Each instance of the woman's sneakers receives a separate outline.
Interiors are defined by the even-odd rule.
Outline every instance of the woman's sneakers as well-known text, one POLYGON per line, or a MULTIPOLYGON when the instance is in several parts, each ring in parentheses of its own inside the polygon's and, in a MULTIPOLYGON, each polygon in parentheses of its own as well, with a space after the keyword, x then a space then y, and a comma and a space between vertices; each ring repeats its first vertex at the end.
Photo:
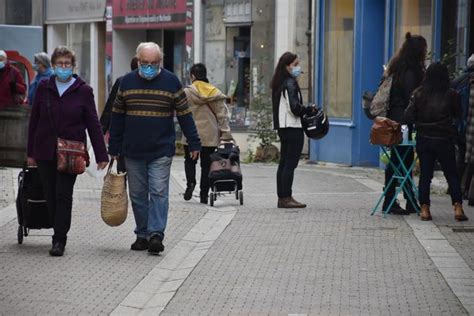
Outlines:
MULTIPOLYGON (((409 215, 410 213, 410 212, 404 209, 399 205, 398 201, 395 201, 392 205, 387 213, 389 214, 396 215, 409 215)), ((388 206, 391 200, 391 198, 386 197, 383 204, 383 212, 385 213, 388 206)))
POLYGON ((292 197, 289 197, 285 198, 278 198, 277 208, 305 208, 306 206, 306 204, 301 203, 297 201, 292 197))
POLYGON ((63 243, 59 242, 53 242, 53 244, 51 249, 49 252, 50 255, 56 257, 63 256, 65 248, 65 246, 63 243))
POLYGON ((454 204, 455 220, 458 221, 467 221, 468 219, 468 218, 464 213, 461 203, 456 203, 454 204))

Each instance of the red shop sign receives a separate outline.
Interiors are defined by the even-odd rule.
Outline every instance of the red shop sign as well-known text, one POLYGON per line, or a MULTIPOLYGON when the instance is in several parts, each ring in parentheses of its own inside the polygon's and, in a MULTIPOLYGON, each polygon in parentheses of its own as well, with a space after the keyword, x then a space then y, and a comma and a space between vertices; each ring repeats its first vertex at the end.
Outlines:
POLYGON ((184 28, 189 24, 187 2, 192 6, 192 1, 182 0, 113 0, 113 28, 118 29, 155 28, 184 28))

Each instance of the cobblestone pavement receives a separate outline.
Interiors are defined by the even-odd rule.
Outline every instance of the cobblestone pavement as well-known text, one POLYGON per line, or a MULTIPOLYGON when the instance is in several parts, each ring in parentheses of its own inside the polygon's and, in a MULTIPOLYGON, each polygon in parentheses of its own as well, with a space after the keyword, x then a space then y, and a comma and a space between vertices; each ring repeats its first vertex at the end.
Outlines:
MULTIPOLYGON (((378 195, 351 178, 329 175, 332 171, 328 169, 318 172, 318 168, 303 166, 296 174, 295 198, 309 204, 306 210, 282 210, 276 208, 274 181, 275 167, 244 168, 245 181, 244 185, 246 205, 241 208, 231 224, 181 287, 164 312, 165 315, 183 314, 282 314, 347 315, 351 314, 370 315, 392 314, 433 315, 458 315, 466 312, 413 234, 411 229, 401 217, 391 216, 385 219, 377 215, 372 217, 368 214, 378 195)), ((229 200, 220 203, 236 203, 229 200)))
POLYGON ((13 202, 15 198, 14 195, 14 185, 15 179, 14 175, 18 174, 18 169, 4 168, 0 168, 0 209, 6 207, 13 202))
MULTIPOLYGON (((51 230, 31 230, 31 235, 25 238, 23 246, 16 243, 17 219, 0 228, 0 315, 67 314, 109 314, 163 257, 150 256, 146 253, 129 251, 130 244, 134 241, 134 223, 131 208, 126 222, 120 227, 109 227, 102 222, 99 211, 99 202, 101 182, 83 174, 79 179, 75 190, 72 225, 64 258, 54 258, 49 256, 51 230)), ((172 180, 171 187, 171 207, 166 239, 164 257, 205 213, 205 208, 195 204, 184 203, 179 195, 181 188, 172 180)))
MULTIPOLYGON (((466 311, 415 236, 412 229, 402 217, 390 216, 384 219, 380 215, 368 216, 380 192, 361 184, 360 179, 371 179, 381 182, 381 170, 327 166, 323 167, 301 164, 296 175, 294 198, 308 203, 308 208, 300 210, 284 210, 276 208, 274 177, 276 165, 244 165, 244 207, 231 197, 219 197, 215 207, 234 206, 237 212, 231 223, 217 239, 178 290, 162 313, 168 315, 276 314, 349 315, 464 315, 466 311)), ((16 219, 0 227, 0 315, 61 314, 109 314, 164 258, 129 251, 133 237, 133 214, 121 227, 111 228, 102 223, 98 210, 101 182, 82 175, 76 187, 72 226, 65 257, 49 258, 50 231, 32 231, 21 246, 16 244, 16 219)), ((207 209, 198 203, 182 201, 183 166, 180 158, 173 163, 174 177, 171 187, 171 208, 166 240, 165 257, 204 216, 207 209)), ((436 195, 433 203, 437 205, 433 212, 435 223, 472 268, 472 244, 465 243, 470 233, 453 233, 445 230, 456 224, 445 206, 451 204, 445 195, 436 195)), ((0 170, 0 199, 4 184, 10 181, 4 170, 0 170)), ((11 178, 17 172, 10 171, 11 178)))

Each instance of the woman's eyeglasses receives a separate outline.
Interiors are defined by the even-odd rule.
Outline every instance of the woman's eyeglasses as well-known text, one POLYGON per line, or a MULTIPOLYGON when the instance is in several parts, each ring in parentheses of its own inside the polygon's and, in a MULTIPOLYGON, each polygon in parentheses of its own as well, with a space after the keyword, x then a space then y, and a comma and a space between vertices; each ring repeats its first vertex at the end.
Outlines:
POLYGON ((72 63, 70 62, 57 62, 56 61, 55 66, 64 68, 68 68, 72 66, 72 63))

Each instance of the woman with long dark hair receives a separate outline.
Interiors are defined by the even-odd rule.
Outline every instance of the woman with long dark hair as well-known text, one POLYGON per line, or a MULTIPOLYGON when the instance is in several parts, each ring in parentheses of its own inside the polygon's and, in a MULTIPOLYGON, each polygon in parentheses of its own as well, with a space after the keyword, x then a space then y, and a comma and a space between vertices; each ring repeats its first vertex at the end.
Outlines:
POLYGON ((458 93, 450 87, 450 81, 447 67, 440 63, 434 63, 427 69, 425 77, 420 87, 415 90, 409 106, 406 110, 405 116, 407 121, 414 123, 417 131, 416 142, 416 148, 420 163, 419 198, 421 206, 421 220, 427 221, 432 219, 430 212, 430 185, 436 160, 439 161, 449 186, 456 221, 464 221, 469 220, 462 209, 462 196, 460 182, 457 172, 454 146, 457 133, 455 122, 462 114, 461 101, 458 93))
POLYGON ((296 78, 301 74, 301 69, 297 55, 290 52, 285 52, 280 58, 277 65, 271 82, 274 129, 277 129, 281 144, 280 159, 277 174, 277 180, 278 208, 304 208, 306 205, 296 201, 292 196, 292 186, 294 178, 294 171, 297 167, 303 146, 304 140, 304 134, 301 123, 301 116, 306 113, 311 112, 313 108, 304 106, 300 89, 296 78))
MULTIPOLYGON (((404 113, 409 103, 410 98, 413 92, 421 83, 423 79, 425 70, 425 62, 427 51, 427 43, 424 37, 417 35, 412 35, 408 32, 406 34, 404 43, 397 53, 389 63, 385 76, 392 76, 393 80, 390 95, 390 103, 387 118, 403 124, 405 124, 404 113)), ((416 212, 405 192, 405 197, 407 200, 406 209, 401 208, 398 202, 394 203, 389 211, 392 214, 404 215, 416 212)), ((412 163, 414 158, 414 153, 412 147, 402 146, 398 146, 397 149, 401 157, 405 157, 404 164, 409 167, 412 163)), ((384 212, 393 198, 394 199, 396 182, 394 180, 386 192, 383 208, 384 212)), ((385 172, 385 186, 387 186, 394 173, 392 168, 387 168, 385 172)), ((412 201, 416 201, 413 188, 408 183, 408 191, 411 195, 412 201)), ((399 164, 396 155, 391 155, 391 160, 393 164, 399 168, 399 164)), ((411 141, 411 126, 409 126, 409 138, 411 141)))

